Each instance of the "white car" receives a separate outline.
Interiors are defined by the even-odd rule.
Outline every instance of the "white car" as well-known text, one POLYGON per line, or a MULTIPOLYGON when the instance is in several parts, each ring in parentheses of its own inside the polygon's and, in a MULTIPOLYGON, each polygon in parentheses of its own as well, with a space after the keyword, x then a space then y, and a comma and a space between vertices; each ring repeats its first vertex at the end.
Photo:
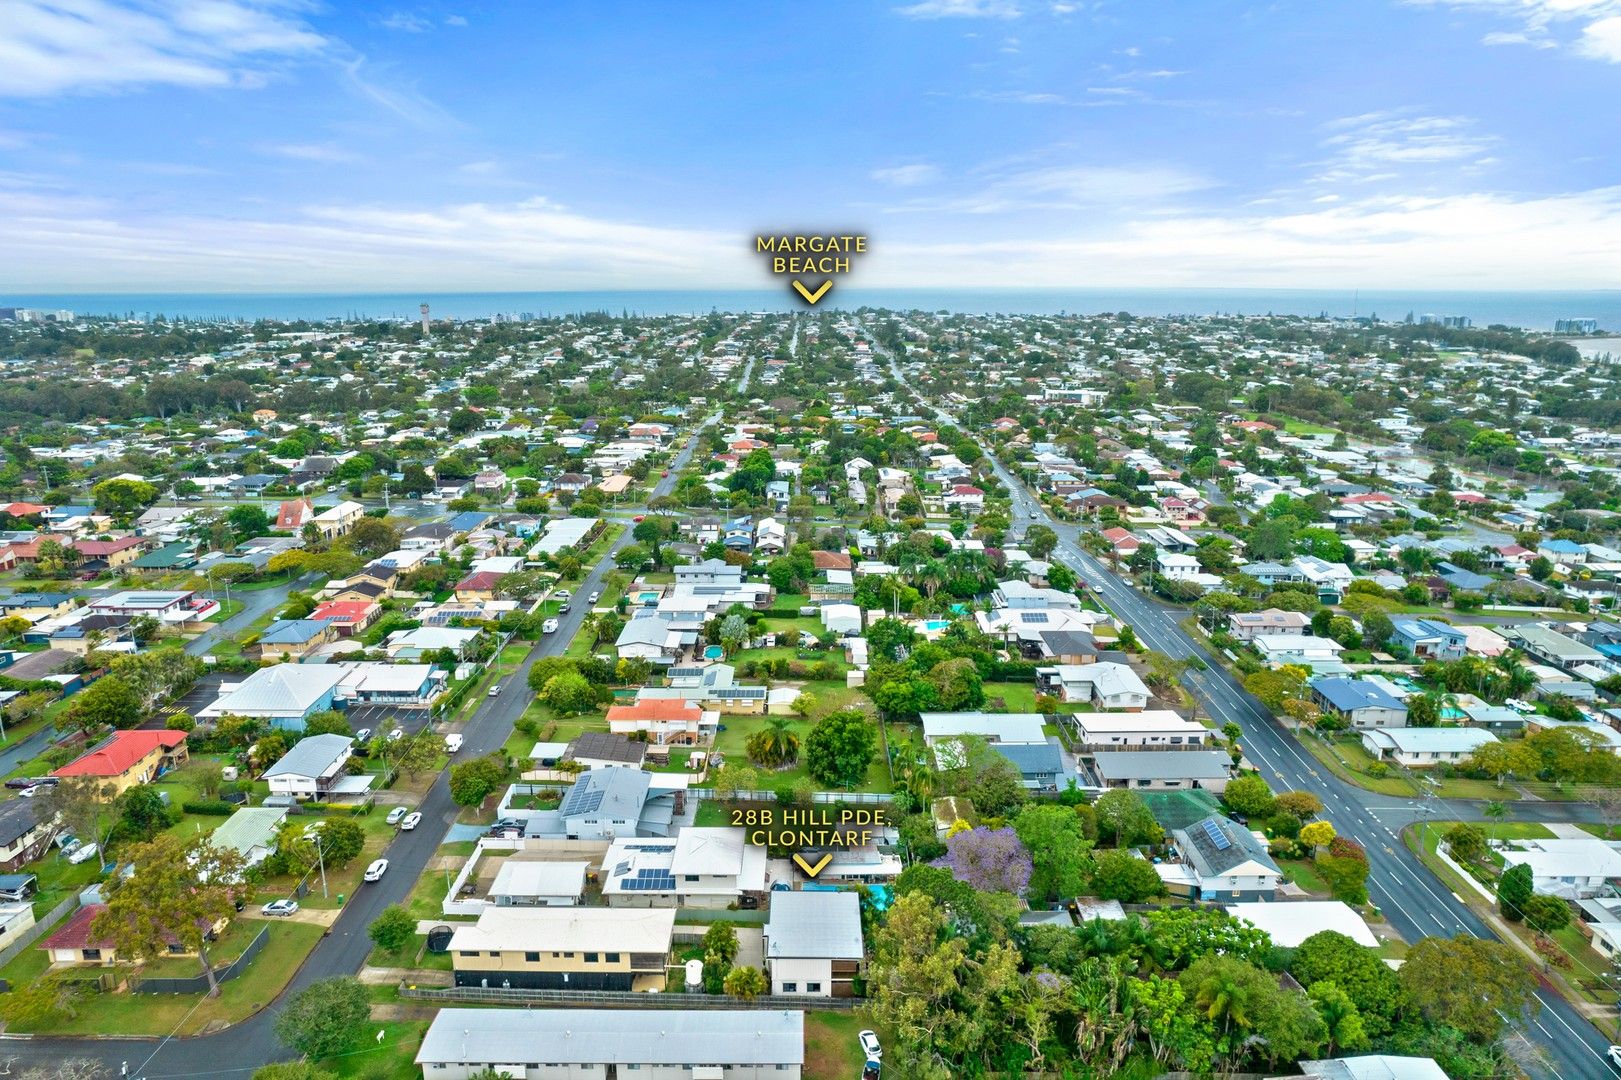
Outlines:
POLYGON ((876 1033, 871 1030, 863 1030, 857 1035, 862 1049, 869 1061, 881 1061, 882 1050, 876 1033))
POLYGON ((544 634, 551 634, 556 632, 559 628, 559 623, 557 619, 553 618, 544 620, 542 628, 544 634))
POLYGON ((453 733, 445 736, 445 749, 447 753, 453 754, 459 751, 463 744, 463 735, 457 733, 453 733))
POLYGON ((408 812, 407 808, 402 806, 397 806, 390 810, 385 819, 386 823, 391 826, 396 825, 405 817, 408 812))
POLYGON ((571 591, 567 589, 559 589, 553 595, 553 599, 567 600, 572 597, 571 591))
POLYGON ((502 691, 502 685, 498 682, 491 686, 487 696, 492 697, 496 697, 500 695, 502 691))
POLYGON ((1607 1050, 1608 1056, 1612 1063, 1621 1069, 1621 1045, 1610 1045, 1607 1050))
POLYGON ((292 915, 299 910, 299 905, 295 900, 287 899, 280 899, 269 902, 262 906, 261 915, 274 917, 279 916, 283 917, 292 915))
POLYGON ((364 882, 374 882, 379 881, 386 871, 389 864, 387 859, 379 858, 370 864, 366 869, 363 876, 364 882))
POLYGON ((36 796, 40 790, 40 786, 36 784, 22 789, 19 794, 25 798, 31 798, 36 796))
POLYGON ((396 741, 404 737, 404 732, 402 728, 396 727, 389 732, 387 736, 389 741, 396 741))
POLYGON ((355 734, 354 737, 356 743, 362 745, 366 743, 370 740, 372 733, 372 729, 368 727, 359 729, 355 734))
POLYGON ((588 603, 595 604, 599 600, 601 595, 600 591, 593 591, 588 598, 588 603))
POLYGON ((420 822, 422 817, 421 812, 412 812, 406 816, 400 824, 400 830, 405 831, 414 830, 420 822))

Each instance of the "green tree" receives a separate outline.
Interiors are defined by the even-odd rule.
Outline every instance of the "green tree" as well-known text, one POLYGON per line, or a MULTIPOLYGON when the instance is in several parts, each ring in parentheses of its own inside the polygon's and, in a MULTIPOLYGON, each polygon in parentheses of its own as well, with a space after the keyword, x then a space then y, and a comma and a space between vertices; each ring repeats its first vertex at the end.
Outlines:
POLYGON ((233 848, 214 846, 204 837, 188 841, 163 834, 151 842, 137 846, 128 853, 128 863, 138 869, 131 876, 114 875, 106 887, 106 908, 92 921, 92 934, 111 942, 120 956, 149 962, 169 955, 174 942, 195 953, 209 985, 210 998, 220 993, 207 947, 215 925, 231 917, 246 865, 242 855, 233 848))
POLYGON ((575 715, 592 707, 596 702, 595 692, 589 682, 576 671, 564 671, 550 678, 545 685, 541 695, 547 704, 559 713, 565 715, 575 715))
POLYGON ((706 958, 713 955, 722 967, 730 968, 737 956, 739 949, 739 942, 735 926, 728 922, 715 922, 706 930, 701 942, 706 958))
POLYGON ((364 1033, 370 1017, 369 998, 364 985, 355 977, 344 976, 318 980, 292 996, 276 1017, 274 1027, 277 1036, 296 1051, 316 1059, 333 1057, 353 1047, 364 1033))
POLYGON ((1273 811, 1274 799, 1268 783, 1258 774, 1251 773, 1237 777, 1228 783, 1222 795, 1223 800, 1235 813, 1253 818, 1267 817, 1273 811))
POLYGON ((235 507, 227 513, 225 521, 238 541, 245 540, 265 535, 270 532, 273 522, 264 509, 256 504, 246 503, 235 507))
POLYGON ((508 765, 500 754, 492 754, 485 757, 459 763, 450 767, 449 786, 453 801, 462 806, 477 806, 492 792, 505 782, 508 774, 508 765))
POLYGON ((399 953, 414 940, 416 933, 416 919, 401 905, 390 905, 384 909, 368 928, 368 935, 377 947, 386 952, 399 953))
POLYGON ((1488 849, 1486 834, 1478 825, 1465 822, 1454 826, 1443 835, 1452 858, 1465 862, 1477 861, 1485 856, 1488 849))
POLYGON ((1571 917, 1569 905, 1557 896, 1535 894, 1526 900, 1523 906, 1524 919, 1528 926, 1540 933, 1551 933, 1569 925, 1571 917))
POLYGON ((1517 922, 1524 918, 1526 905, 1534 894, 1533 873, 1529 863, 1521 863, 1507 869, 1499 879, 1497 897, 1499 911, 1508 921, 1517 922))
POLYGON ((832 712, 817 723, 804 740, 804 756, 807 769, 815 779, 830 786, 853 788, 860 786, 875 755, 877 746, 877 729, 864 713, 855 708, 832 712))
POLYGON ((349 737, 353 732, 345 713, 335 710, 324 710, 313 714, 307 719, 304 733, 306 737, 321 734, 337 734, 349 737))
POLYGON ((1023 548, 1039 559, 1047 559, 1056 547, 1058 542, 1058 537, 1055 531, 1045 524, 1035 523, 1026 528, 1023 548))
POLYGON ((725 977, 723 986, 726 993, 744 1000, 751 1000, 769 991, 769 984, 761 971, 751 966, 733 968, 725 977))
POLYGON ((1414 1008, 1433 1024, 1451 1026, 1477 1039, 1492 1043, 1500 1034, 1505 1017, 1518 1017, 1528 1010, 1534 1014, 1538 1009, 1533 976, 1517 952, 1502 942, 1461 935, 1453 939, 1426 937, 1411 948, 1398 974, 1400 985, 1414 1008))
POLYGON ((1378 952, 1334 931, 1321 931, 1306 938, 1296 949, 1289 970, 1302 985, 1310 989, 1321 982, 1331 983, 1349 996, 1359 1013, 1370 1037, 1383 1037, 1405 1002, 1397 974, 1384 961, 1378 952))
POLYGON ((1434 727, 1439 724, 1441 716, 1440 698, 1433 694, 1421 693, 1408 696, 1406 700, 1409 727, 1434 727))
POLYGON ((71 726, 88 729, 104 727, 131 728, 137 725, 142 717, 142 702, 140 696, 126 680, 116 675, 105 675, 73 697, 65 718, 71 726))
POLYGON ((1152 865, 1146 860, 1128 851, 1118 850, 1104 851, 1098 856, 1092 881, 1093 892, 1101 898, 1130 903, 1141 903, 1165 893, 1165 886, 1152 865))
POLYGON ((1083 892, 1093 871, 1090 842, 1086 836, 1082 820, 1072 808, 1049 804, 1024 806, 1013 822, 1015 833, 1032 856, 1033 870, 1027 889, 1031 897, 1052 900, 1071 898, 1083 892))
POLYGON ((1315 983, 1309 990, 1308 996, 1326 1026, 1329 1045, 1328 1052, 1332 1054, 1339 1051, 1364 1049, 1368 1044, 1369 1040, 1360 1012, 1348 994, 1331 981, 1326 980, 1315 983))
POLYGON ((160 494, 159 487, 144 481, 125 479, 109 479, 96 484, 90 490, 96 509, 103 513, 116 516, 126 516, 142 510, 156 502, 160 494))
POLYGON ((1094 805, 1100 839, 1124 847, 1147 843, 1159 843, 1163 838, 1163 831, 1142 799, 1135 791, 1116 789, 1105 792, 1094 805))

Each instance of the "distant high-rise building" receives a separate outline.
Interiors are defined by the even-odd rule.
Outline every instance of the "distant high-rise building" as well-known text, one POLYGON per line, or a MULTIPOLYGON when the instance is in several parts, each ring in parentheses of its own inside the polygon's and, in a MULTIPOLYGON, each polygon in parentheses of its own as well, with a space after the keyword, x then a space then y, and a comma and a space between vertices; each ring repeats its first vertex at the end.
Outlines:
POLYGON ((1556 320, 1554 329, 1556 333, 1583 334, 1597 333, 1599 327, 1597 318, 1567 318, 1556 320))
POLYGON ((430 328, 429 303, 423 302, 420 306, 421 326, 423 335, 427 337, 430 333, 430 328))
MULTIPOLYGON (((1469 328, 1472 324, 1472 320, 1466 316, 1445 316, 1433 314, 1424 314, 1419 316, 1417 321, 1421 325, 1434 325, 1446 328, 1469 328)), ((1411 314, 1407 319, 1411 322, 1411 314)))
POLYGON ((1442 321, 1442 317, 1434 314, 1424 314, 1419 316, 1418 321, 1419 325, 1440 325, 1442 321))

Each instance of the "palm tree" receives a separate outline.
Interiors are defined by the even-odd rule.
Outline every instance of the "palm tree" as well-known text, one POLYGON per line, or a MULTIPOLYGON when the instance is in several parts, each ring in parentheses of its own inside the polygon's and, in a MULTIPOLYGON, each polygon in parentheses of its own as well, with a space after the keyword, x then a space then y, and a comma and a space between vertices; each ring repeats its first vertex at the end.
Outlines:
POLYGON ((1235 1027, 1247 1027, 1249 1023, 1248 1010, 1249 1000, 1248 989, 1239 983, 1229 973, 1213 973, 1199 984, 1196 992, 1195 1001, 1209 1019, 1225 1032, 1229 1032, 1235 1027))
POLYGON ((1520 697, 1529 692, 1536 684, 1536 677, 1524 663, 1517 651, 1509 651, 1499 655, 1496 659, 1496 665, 1503 674, 1509 696, 1520 697))
POLYGON ((780 715, 769 717, 762 732, 764 736, 763 744, 778 765, 796 762, 800 744, 800 739, 789 718, 780 715))
MULTIPOLYGON (((1509 806, 1501 800, 1493 800, 1486 803, 1482 808, 1482 813, 1495 824, 1509 815, 1509 806)), ((1496 839, 1495 830, 1492 830, 1494 840, 1496 839)))

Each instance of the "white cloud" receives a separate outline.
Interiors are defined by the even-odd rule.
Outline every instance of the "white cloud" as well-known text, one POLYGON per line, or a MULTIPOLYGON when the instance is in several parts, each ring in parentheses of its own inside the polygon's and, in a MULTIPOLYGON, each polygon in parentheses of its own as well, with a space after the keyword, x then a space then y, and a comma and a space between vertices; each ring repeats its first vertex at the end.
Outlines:
POLYGON ((0 38, 0 96, 38 97, 70 92, 104 92, 157 84, 203 87, 254 86, 263 76, 244 65, 271 57, 316 54, 330 43, 297 18, 287 4, 273 0, 153 0, 147 4, 110 0, 5 0, 0 38))
POLYGON ((260 148, 262 152, 272 155, 305 161, 325 163, 349 163, 359 160, 359 156, 352 151, 332 144, 310 143, 269 144, 260 148))
POLYGON ((1615 63, 1621 63, 1621 16, 1610 16, 1593 22, 1584 28, 1582 37, 1577 44, 1576 49, 1582 55, 1615 63))
POLYGON ((395 11, 379 21, 379 25, 387 29, 411 33, 422 33, 432 28, 433 24, 428 20, 420 16, 407 12, 395 11))
POLYGON ((894 9, 897 14, 913 19, 980 18, 1014 19, 1021 16, 1021 10, 1014 0, 920 0, 920 2, 894 9))
POLYGON ((878 182, 898 187, 912 187, 932 182, 939 178, 939 169, 934 165, 926 163, 912 163, 903 165, 874 169, 869 176, 878 182))
POLYGON ((1476 166, 1491 162, 1482 156, 1498 140, 1472 131, 1475 122, 1466 117, 1413 115, 1396 112, 1376 112, 1338 119, 1326 126, 1334 133, 1321 142, 1333 154, 1321 181, 1384 179, 1392 168, 1411 168, 1473 161, 1476 166))
POLYGON ((452 14, 445 17, 444 21, 446 25, 457 27, 464 27, 468 25, 468 20, 464 16, 457 14, 452 14))
POLYGON ((1519 31, 1488 32, 1481 41, 1488 46, 1521 45, 1546 49, 1569 43, 1580 56, 1621 64, 1621 0, 1405 0, 1410 5, 1431 7, 1440 6, 1459 11, 1484 11, 1514 20, 1522 26, 1519 31), (1566 42, 1555 34, 1555 27, 1574 23, 1584 24, 1580 36, 1572 42, 1566 42))
POLYGON ((1132 166, 1048 165, 990 170, 978 190, 956 195, 919 198, 888 208, 891 212, 915 213, 924 212, 959 214, 1006 214, 1030 211, 1087 210, 1142 208, 1211 186, 1204 178, 1173 168, 1153 165, 1132 166))

